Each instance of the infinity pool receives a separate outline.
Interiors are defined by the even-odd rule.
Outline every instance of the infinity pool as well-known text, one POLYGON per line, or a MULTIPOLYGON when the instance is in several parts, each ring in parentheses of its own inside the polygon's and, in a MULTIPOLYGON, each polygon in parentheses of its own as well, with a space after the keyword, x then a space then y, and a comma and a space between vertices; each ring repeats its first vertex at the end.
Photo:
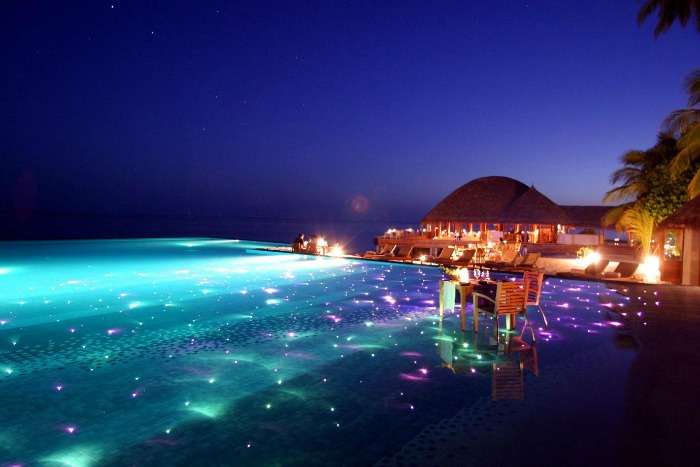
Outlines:
POLYGON ((614 435, 623 422, 626 373, 637 352, 625 332, 626 310, 630 298, 598 283, 549 280, 544 287, 543 305, 549 328, 536 311, 529 314, 537 332, 537 344, 521 351, 498 346, 493 338, 493 321, 484 317, 479 334, 459 332, 459 317, 449 311, 442 322, 437 315, 439 269, 267 252, 262 242, 185 238, 181 239, 0 243, 0 465, 321 465, 482 464, 488 461, 521 459, 520 446, 528 445, 526 464, 556 463, 575 453, 581 461, 594 461, 614 453, 614 435))

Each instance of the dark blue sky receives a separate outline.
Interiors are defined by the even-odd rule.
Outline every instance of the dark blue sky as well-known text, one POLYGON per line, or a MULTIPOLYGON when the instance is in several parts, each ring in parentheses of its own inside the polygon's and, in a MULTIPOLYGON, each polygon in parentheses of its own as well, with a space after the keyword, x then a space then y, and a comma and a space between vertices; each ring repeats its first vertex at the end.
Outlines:
POLYGON ((331 2, 309 3, 154 2, 140 1, 2 2, 3 82, 1 89, 0 170, 1 209, 20 203, 38 209, 123 213, 188 213, 300 217, 312 212, 354 218, 348 202, 359 194, 370 200, 366 217, 417 220, 440 198, 470 179, 486 175, 508 175, 532 184, 559 203, 599 203, 622 151, 650 146, 666 113, 683 105, 682 78, 699 63, 700 37, 693 29, 673 30, 655 41, 651 23, 639 28, 635 21, 638 4, 635 0, 439 2, 331 2))

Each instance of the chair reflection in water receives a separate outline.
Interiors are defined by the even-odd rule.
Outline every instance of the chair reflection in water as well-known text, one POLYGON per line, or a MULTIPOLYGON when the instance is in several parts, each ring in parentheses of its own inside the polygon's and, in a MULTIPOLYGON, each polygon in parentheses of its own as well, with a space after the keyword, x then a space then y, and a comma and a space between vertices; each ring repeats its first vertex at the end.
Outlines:
POLYGON ((457 374, 461 373, 470 374, 489 367, 491 371, 491 400, 522 400, 524 396, 524 374, 526 370, 539 377, 539 370, 537 348, 535 343, 529 344, 516 335, 508 335, 497 344, 492 346, 490 338, 485 338, 486 343, 480 343, 478 334, 471 332, 450 334, 441 329, 438 341, 438 351, 442 362, 442 366, 457 374))
MULTIPOLYGON (((491 400, 522 400, 524 396, 524 369, 532 372, 535 376, 539 375, 538 357, 534 332, 527 316, 527 309, 531 307, 540 307, 540 298, 543 274, 534 272, 526 272, 522 282, 499 282, 496 287, 496 299, 477 293, 473 293, 474 307, 474 324, 472 332, 465 332, 466 327, 464 321, 466 302, 465 297, 461 301, 461 332, 446 333, 443 327, 444 310, 455 307, 455 287, 441 287, 439 353, 444 366, 456 373, 474 373, 478 367, 491 366, 491 400), (478 324, 478 313, 485 310, 478 308, 478 296, 484 297, 494 305, 495 315, 495 340, 486 335, 486 343, 479 343, 478 324), (498 325, 499 309, 502 314, 510 315, 511 320, 508 325, 514 324, 515 316, 521 313, 525 318, 525 323, 520 334, 506 333, 504 338, 499 338, 498 325), (532 343, 526 342, 523 337, 527 327, 532 333, 532 343)), ((465 296, 469 291, 463 284, 459 294, 465 296)))

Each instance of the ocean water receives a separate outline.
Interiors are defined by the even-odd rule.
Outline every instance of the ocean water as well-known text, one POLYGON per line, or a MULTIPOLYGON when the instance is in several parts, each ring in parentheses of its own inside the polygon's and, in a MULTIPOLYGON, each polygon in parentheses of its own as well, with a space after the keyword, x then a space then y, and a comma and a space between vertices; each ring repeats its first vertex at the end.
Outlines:
POLYGON ((481 316, 478 334, 470 329, 463 333, 452 305, 442 319, 438 313, 440 271, 435 268, 267 252, 261 242, 199 238, 1 243, 0 248, 0 465, 325 465, 482 464, 493 461, 537 465, 575 460, 585 463, 616 459, 615 433, 624 425, 625 376, 637 351, 620 343, 626 336, 625 314, 631 298, 602 284, 549 279, 544 287, 542 307, 549 325, 535 309, 528 314, 538 341, 508 333, 495 340, 494 320, 481 316))

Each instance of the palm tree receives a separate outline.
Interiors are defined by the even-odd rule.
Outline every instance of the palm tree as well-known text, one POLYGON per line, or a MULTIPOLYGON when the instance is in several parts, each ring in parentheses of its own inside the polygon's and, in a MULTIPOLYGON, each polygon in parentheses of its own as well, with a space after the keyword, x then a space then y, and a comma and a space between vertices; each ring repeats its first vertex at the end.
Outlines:
POLYGON ((666 31, 677 21, 683 26, 686 26, 689 20, 694 16, 696 24, 696 28, 700 33, 700 0, 646 0, 639 11, 637 19, 639 24, 643 23, 654 11, 658 10, 657 16, 658 18, 654 31, 655 38, 666 31))
MULTIPOLYGON (((695 70, 686 78, 685 87, 688 97, 688 108, 677 110, 671 113, 664 123, 665 130, 681 136, 678 142, 679 151, 670 166, 672 178, 678 179, 694 165, 696 160, 700 159, 700 70, 695 70)), ((691 199, 700 194, 700 167, 695 173, 688 186, 688 194, 691 199)))
POLYGON ((627 231, 631 238, 639 243, 643 257, 647 256, 650 252, 653 233, 657 220, 654 214, 645 203, 656 181, 661 174, 665 174, 669 163, 673 160, 677 153, 677 141, 671 133, 660 133, 657 137, 657 143, 651 148, 647 150, 635 150, 629 151, 622 155, 621 160, 623 167, 615 171, 611 176, 611 183, 616 186, 605 194, 604 201, 627 201, 607 211, 603 219, 604 225, 614 225, 617 230, 627 231))
POLYGON ((651 245, 656 224, 654 216, 638 204, 627 208, 615 224, 616 229, 621 230, 626 230, 632 239, 637 241, 640 247, 642 259, 650 255, 651 251, 651 245))
POLYGON ((621 160, 623 167, 615 171, 611 176, 611 183, 616 186, 605 194, 604 201, 609 202, 643 198, 649 188, 647 181, 652 172, 658 168, 661 164, 665 164, 673 160, 677 153, 677 142, 674 136, 669 133, 662 132, 657 137, 657 144, 646 151, 636 150, 629 151, 622 155, 621 160))
POLYGON ((686 108, 680 109, 672 112, 665 120, 662 127, 667 131, 672 133, 681 135, 685 133, 696 124, 700 123, 700 107, 697 106, 700 104, 700 70, 694 70, 686 79, 684 83, 685 92, 688 96, 688 103, 686 108))

